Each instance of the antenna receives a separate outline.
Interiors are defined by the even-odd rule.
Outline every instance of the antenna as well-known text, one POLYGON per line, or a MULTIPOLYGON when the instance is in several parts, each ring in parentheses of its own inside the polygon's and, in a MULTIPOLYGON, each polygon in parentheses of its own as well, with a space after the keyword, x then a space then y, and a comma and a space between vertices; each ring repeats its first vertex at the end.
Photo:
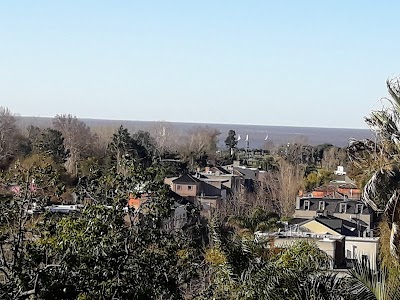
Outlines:
POLYGON ((247 133, 246 137, 246 141, 245 139, 246 143, 246 150, 247 154, 248 158, 247 156, 248 159, 250 154, 249 153, 249 136, 247 133))

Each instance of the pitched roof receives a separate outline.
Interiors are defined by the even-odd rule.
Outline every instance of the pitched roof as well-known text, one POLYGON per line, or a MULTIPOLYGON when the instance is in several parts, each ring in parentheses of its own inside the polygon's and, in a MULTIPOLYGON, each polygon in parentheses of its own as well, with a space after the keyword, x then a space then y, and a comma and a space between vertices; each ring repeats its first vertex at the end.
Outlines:
POLYGON ((348 236, 358 236, 367 229, 367 227, 359 223, 341 219, 336 217, 331 216, 327 217, 322 216, 320 217, 316 217, 314 220, 343 235, 348 236))
POLYGON ((182 204, 180 205, 185 205, 193 202, 190 201, 186 198, 182 196, 171 190, 169 190, 168 195, 177 203, 182 204))
POLYGON ((202 195, 210 197, 221 196, 221 189, 218 188, 212 185, 205 182, 201 182, 200 189, 199 188, 200 194, 201 195, 202 195))
POLYGON ((218 166, 214 166, 213 169, 216 169, 214 170, 218 171, 223 174, 230 174, 232 173, 222 167, 218 166))
POLYGON ((304 197, 300 199, 300 206, 302 210, 304 206, 304 201, 309 201, 310 205, 309 210, 312 211, 319 211, 319 202, 324 200, 325 204, 324 210, 333 213, 340 213, 340 204, 346 204, 346 214, 357 214, 357 205, 363 205, 362 214, 372 214, 372 208, 367 205, 361 201, 348 199, 348 200, 341 198, 324 198, 308 197, 304 197))
POLYGON ((257 169, 253 169, 241 167, 234 167, 234 171, 240 173, 244 178, 249 179, 256 181, 257 180, 259 171, 257 169))
POLYGON ((307 222, 311 219, 305 218, 293 218, 291 219, 287 222, 291 225, 293 225, 302 224, 307 222))
POLYGON ((180 184, 191 183, 196 183, 201 182, 201 180, 189 174, 185 174, 172 181, 172 183, 176 184, 176 183, 180 184))

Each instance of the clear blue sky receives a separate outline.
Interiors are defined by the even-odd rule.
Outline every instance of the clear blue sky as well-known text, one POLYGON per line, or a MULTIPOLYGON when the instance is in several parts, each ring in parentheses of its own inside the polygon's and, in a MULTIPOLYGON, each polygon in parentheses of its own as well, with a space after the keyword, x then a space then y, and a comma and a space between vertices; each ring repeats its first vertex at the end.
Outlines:
POLYGON ((0 105, 9 107, 15 113, 32 116, 53 116, 59 113, 71 113, 81 117, 136 120, 158 120, 196 122, 364 128, 363 118, 371 109, 380 107, 379 98, 386 95, 385 79, 400 73, 399 1, 359 1, 204 1, 71 1, 30 1, 2 1, 0 5, 0 105))

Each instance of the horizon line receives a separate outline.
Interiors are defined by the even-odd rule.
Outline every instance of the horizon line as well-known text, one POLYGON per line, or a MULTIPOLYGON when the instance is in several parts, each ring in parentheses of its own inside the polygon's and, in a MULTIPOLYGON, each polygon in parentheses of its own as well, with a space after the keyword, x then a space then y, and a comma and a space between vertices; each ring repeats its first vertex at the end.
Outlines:
MULTIPOLYGON (((78 119, 85 120, 111 121, 118 122, 150 122, 155 123, 159 122, 172 123, 191 124, 212 125, 222 125, 245 126, 255 126, 282 127, 303 128, 328 129, 363 130, 372 130, 366 126, 366 128, 356 127, 340 127, 318 126, 313 126, 307 125, 303 126, 297 125, 278 125, 260 124, 238 123, 227 123, 209 122, 181 121, 159 120, 141 120, 135 119, 137 120, 117 119, 111 118, 107 119, 103 118, 87 117, 80 117, 70 114, 71 115, 78 118, 78 119)), ((56 116, 49 117, 51 116, 33 116, 16 114, 15 117, 30 118, 35 118, 52 119, 56 116)), ((66 112, 65 115, 69 115, 66 112)), ((61 115, 60 113, 55 115, 61 115)))

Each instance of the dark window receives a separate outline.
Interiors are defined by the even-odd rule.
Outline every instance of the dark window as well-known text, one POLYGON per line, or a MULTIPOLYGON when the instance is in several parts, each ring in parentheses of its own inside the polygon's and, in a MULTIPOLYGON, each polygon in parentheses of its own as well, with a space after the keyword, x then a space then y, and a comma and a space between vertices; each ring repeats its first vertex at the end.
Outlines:
POLYGON ((309 210, 310 208, 310 201, 306 200, 304 202, 304 210, 309 210))
POLYGON ((188 190, 192 190, 192 186, 190 184, 188 187, 188 190))

